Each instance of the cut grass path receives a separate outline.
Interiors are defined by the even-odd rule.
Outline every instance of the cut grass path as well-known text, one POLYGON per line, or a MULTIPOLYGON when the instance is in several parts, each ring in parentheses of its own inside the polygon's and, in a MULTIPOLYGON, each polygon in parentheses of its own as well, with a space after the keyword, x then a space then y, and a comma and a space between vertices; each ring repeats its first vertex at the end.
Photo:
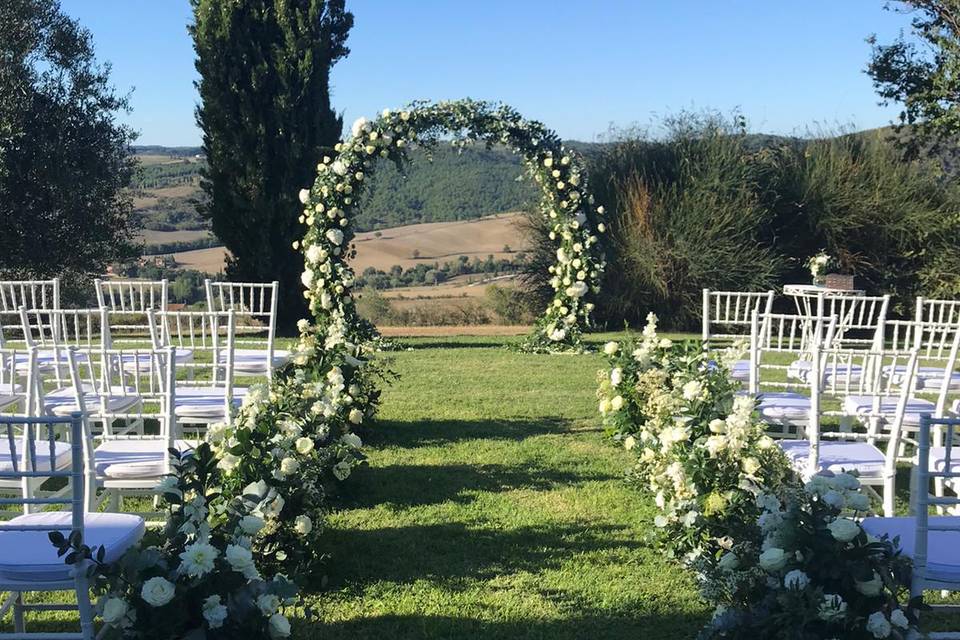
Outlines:
POLYGON ((393 367, 402 378, 385 391, 379 420, 367 439, 370 466, 353 477, 342 509, 332 516, 323 538, 332 556, 327 590, 308 598, 321 621, 295 630, 298 637, 333 639, 494 638, 560 640, 586 638, 693 638, 708 616, 688 573, 644 542, 654 517, 650 499, 623 479, 631 457, 607 443, 598 427, 594 393, 601 356, 528 356, 501 348, 507 338, 437 338, 406 341, 414 350, 396 353, 393 367))

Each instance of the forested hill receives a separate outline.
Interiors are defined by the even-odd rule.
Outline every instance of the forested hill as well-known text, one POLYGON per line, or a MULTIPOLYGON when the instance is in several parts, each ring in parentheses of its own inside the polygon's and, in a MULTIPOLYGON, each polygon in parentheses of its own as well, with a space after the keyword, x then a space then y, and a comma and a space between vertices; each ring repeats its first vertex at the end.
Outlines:
MULTIPOLYGON (((488 149, 481 146, 469 147, 461 151, 441 143, 437 148, 412 150, 409 163, 400 170, 391 162, 381 161, 369 185, 355 222, 359 232, 414 223, 463 220, 501 212, 515 211, 537 201, 537 192, 523 176, 520 158, 501 146, 488 149)), ((141 195, 156 194, 162 201, 162 207, 144 198, 144 203, 151 202, 150 207, 143 207, 139 212, 145 225, 154 228, 168 228, 170 220, 188 220, 193 225, 192 207, 195 196, 183 192, 185 185, 197 185, 197 176, 205 163, 196 155, 197 149, 150 147, 134 148, 142 163, 137 185, 141 195), (164 192, 175 187, 181 188, 176 194, 164 192), (171 207, 191 209, 180 212, 170 211, 171 207)), ((599 145, 571 141, 571 146, 582 153, 591 154, 599 145)))

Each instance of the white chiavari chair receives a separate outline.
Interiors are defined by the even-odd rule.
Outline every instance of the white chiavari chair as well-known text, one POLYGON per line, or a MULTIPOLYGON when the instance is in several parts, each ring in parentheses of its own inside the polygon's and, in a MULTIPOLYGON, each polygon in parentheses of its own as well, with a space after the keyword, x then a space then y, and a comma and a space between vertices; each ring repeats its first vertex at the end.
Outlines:
MULTIPOLYGON (((939 394, 945 375, 949 375, 948 386, 951 391, 960 391, 960 373, 953 371, 945 371, 944 366, 950 357, 953 341, 960 328, 960 321, 951 322, 887 320, 882 327, 883 336, 878 338, 886 348, 897 350, 915 348, 919 350, 920 363, 917 370, 917 394, 939 394)), ((899 375, 899 371, 887 367, 883 375, 899 375)))
POLYGON ((960 300, 940 299, 930 299, 919 296, 916 299, 915 316, 915 321, 923 323, 944 324, 956 324, 960 323, 960 300))
POLYGON ((7 441, 18 437, 22 445, 22 456, 13 458, 9 467, 0 467, 0 479, 24 482, 39 478, 58 478, 66 481, 66 490, 57 496, 37 497, 26 491, 18 497, 1 499, 0 504, 23 507, 24 513, 0 524, 0 591, 8 594, 0 605, 0 618, 12 612, 13 634, 0 633, 0 637, 14 640, 62 638, 92 640, 96 638, 86 564, 68 565, 51 542, 50 534, 56 532, 65 538, 80 541, 93 549, 103 547, 105 564, 115 562, 142 538, 145 528, 143 519, 133 515, 89 512, 86 492, 82 418, 79 413, 66 417, 0 417, 0 439, 7 441), (73 609, 79 612, 79 633, 27 632, 25 614, 40 611, 61 611, 73 609), (28 602, 28 594, 54 591, 74 591, 76 603, 28 602), (60 469, 57 425, 69 428, 69 465, 60 469), (48 510, 58 506, 65 510, 48 510))
POLYGON ((111 346, 112 342, 105 309, 58 309, 54 310, 28 309, 21 307, 19 311, 24 341, 27 347, 37 349, 37 365, 41 373, 52 373, 58 386, 66 385, 66 350, 73 345, 82 349, 80 358, 85 358, 90 351, 111 346))
POLYGON ((246 395, 247 387, 234 387, 234 373, 233 358, 235 335, 235 319, 233 310, 222 313, 177 311, 173 312, 149 312, 153 345, 156 351, 170 346, 176 349, 187 348, 197 355, 193 362, 184 365, 192 374, 189 380, 180 380, 176 383, 174 413, 179 425, 207 425, 223 422, 229 423, 246 395))
MULTIPOLYGON (((957 448, 957 435, 960 419, 953 417, 935 417, 925 414, 920 418, 915 479, 911 487, 911 503, 916 508, 911 516, 865 518, 860 524, 866 532, 877 537, 885 535, 891 540, 898 539, 901 553, 912 560, 911 598, 920 597, 926 591, 960 591, 960 517, 953 515, 930 516, 930 507, 936 507, 938 511, 948 509, 955 513, 960 509, 960 499, 957 495, 945 496, 930 496, 931 479, 936 484, 948 483, 952 486, 960 485, 960 452, 957 448), (932 443, 934 432, 946 432, 946 443, 942 450, 942 456, 938 461, 932 454, 932 443)), ((960 630, 932 632, 923 636, 927 638, 960 638, 960 630)), ((933 609, 942 608, 956 609, 957 605, 933 605, 933 609)))
POLYGON ((271 379, 275 369, 284 365, 290 358, 289 351, 275 349, 276 321, 279 283, 275 281, 268 283, 246 283, 213 281, 206 279, 205 284, 208 312, 221 313, 231 310, 235 312, 237 337, 234 353, 234 366, 236 374, 248 376, 264 375, 271 379))
POLYGON ((149 345, 149 328, 146 314, 147 310, 167 311, 168 307, 168 280, 107 280, 95 279, 95 288, 99 308, 107 308, 111 331, 115 345, 149 345))
POLYGON ((59 309, 61 305, 59 279, 55 278, 48 280, 10 280, 0 281, 0 321, 8 321, 17 322, 19 318, 19 310, 21 306, 30 309, 59 309))

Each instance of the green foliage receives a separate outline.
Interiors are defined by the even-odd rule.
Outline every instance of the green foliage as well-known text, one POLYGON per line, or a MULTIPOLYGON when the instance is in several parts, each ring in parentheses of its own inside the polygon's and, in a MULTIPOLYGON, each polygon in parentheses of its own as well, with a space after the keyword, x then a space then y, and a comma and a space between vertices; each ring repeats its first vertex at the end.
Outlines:
POLYGON ((139 167, 134 183, 136 187, 143 189, 152 189, 180 185, 188 185, 197 184, 205 163, 184 159, 179 162, 147 165, 143 165, 139 167))
POLYGON ((488 149, 475 147, 459 149, 441 145, 433 149, 411 151, 409 163, 400 168, 383 160, 379 163, 356 218, 356 228, 361 231, 409 224, 472 219, 488 214, 520 210, 537 199, 537 192, 528 180, 519 180, 522 174, 521 157, 500 146, 488 149))
MULTIPOLYGON (((650 308, 671 328, 691 328, 699 320, 701 288, 720 290, 762 290, 788 283, 810 282, 808 259, 824 250, 838 259, 842 271, 856 274, 858 286, 872 293, 892 293, 895 311, 906 312, 916 295, 951 297, 960 293, 960 258, 956 258, 960 197, 953 182, 944 180, 941 167, 930 161, 904 159, 894 144, 876 132, 835 136, 823 135, 808 140, 773 138, 762 140, 744 133, 745 125, 711 115, 682 114, 665 122, 668 135, 658 141, 630 133, 594 157, 590 169, 597 200, 611 211, 608 254, 615 266, 606 278, 598 304, 598 319, 612 326, 638 322, 650 308)), ((534 220, 528 224, 533 247, 528 273, 537 294, 546 290, 540 271, 554 258, 545 228, 534 220)))
POLYGON ((128 110, 127 97, 117 95, 109 83, 109 67, 96 62, 90 33, 63 13, 55 0, 13 0, 0 4, 0 40, 3 51, 0 61, 0 273, 5 278, 62 277, 66 286, 103 272, 107 265, 132 256, 130 220, 132 201, 124 190, 130 182, 135 163, 127 148, 135 136, 131 129, 116 122, 117 114, 128 110))
POLYGON ((960 2, 956 0, 901 0, 887 8, 895 7, 904 12, 911 12, 912 37, 905 37, 902 33, 893 43, 886 45, 878 44, 875 35, 867 39, 874 49, 867 70, 885 105, 895 101, 903 105, 897 130, 901 131, 906 124, 910 126, 909 135, 905 140, 909 151, 915 155, 927 143, 935 150, 955 141, 960 133, 960 106, 957 99, 960 92, 960 77, 957 72, 960 62, 960 2))
POLYGON ((198 87, 201 100, 196 119, 203 132, 203 147, 208 165, 200 185, 210 200, 200 205, 204 215, 212 220, 212 229, 230 251, 229 276, 242 281, 280 281, 280 322, 288 323, 302 316, 305 309, 299 279, 303 266, 302 258, 290 246, 304 232, 297 221, 302 209, 296 194, 311 182, 317 162, 340 138, 342 122, 330 105, 329 69, 348 53, 345 42, 354 17, 345 10, 343 0, 249 0, 241 3, 225 0, 192 0, 196 23, 190 27, 197 55, 198 87))
POLYGON ((488 304, 501 320, 508 324, 523 324, 531 322, 536 317, 535 309, 531 306, 529 296, 521 289, 514 287, 503 287, 496 285, 489 285, 484 292, 488 304))

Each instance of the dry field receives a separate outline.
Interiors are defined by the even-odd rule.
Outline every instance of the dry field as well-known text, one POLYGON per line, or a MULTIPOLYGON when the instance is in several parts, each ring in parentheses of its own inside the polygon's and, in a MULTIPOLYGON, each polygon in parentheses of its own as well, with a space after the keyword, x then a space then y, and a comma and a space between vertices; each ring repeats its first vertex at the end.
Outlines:
POLYGON ((134 208, 139 209, 149 207, 157 204, 161 198, 188 197, 199 194, 199 187, 195 185, 185 184, 151 189, 145 192, 147 195, 140 196, 134 198, 134 208))
POLYGON ((138 235, 138 240, 143 242, 148 245, 152 245, 173 242, 193 241, 209 237, 213 234, 206 230, 190 230, 160 231, 144 229, 138 235))
MULTIPOLYGON (((483 259, 492 254, 497 259, 511 256, 503 251, 505 244, 515 251, 523 250, 523 239, 517 223, 521 214, 507 213, 480 218, 476 220, 410 225, 381 230, 381 237, 376 237, 375 232, 358 233, 355 239, 357 255, 351 264, 358 274, 370 266, 386 271, 396 263, 408 269, 418 263, 441 263, 455 260, 461 255, 483 259), (418 258, 412 257, 415 250, 420 252, 418 258)), ((172 254, 177 263, 184 268, 216 273, 223 271, 225 248, 219 247, 182 252, 172 254)), ((444 289, 444 296, 482 295, 484 286, 469 287, 458 278, 438 287, 415 287, 384 292, 388 297, 426 295, 436 289, 444 289), (413 290, 429 290, 419 293, 413 290)), ((152 238, 149 242, 161 242, 160 234, 187 233, 202 234, 206 232, 144 232, 152 238)), ((193 239, 199 236, 186 236, 182 238, 166 235, 166 241, 193 239)))
POLYGON ((502 249, 508 244, 514 252, 523 250, 523 239, 518 224, 521 213, 503 213, 467 221, 416 224, 380 230, 381 237, 376 237, 376 231, 357 234, 355 241, 357 255, 352 264, 358 273, 370 266, 386 271, 394 265, 398 264, 406 268, 422 263, 454 261, 461 255, 483 259, 492 254, 496 258, 510 257, 502 249), (418 257, 414 257, 415 250, 419 252, 418 257))

